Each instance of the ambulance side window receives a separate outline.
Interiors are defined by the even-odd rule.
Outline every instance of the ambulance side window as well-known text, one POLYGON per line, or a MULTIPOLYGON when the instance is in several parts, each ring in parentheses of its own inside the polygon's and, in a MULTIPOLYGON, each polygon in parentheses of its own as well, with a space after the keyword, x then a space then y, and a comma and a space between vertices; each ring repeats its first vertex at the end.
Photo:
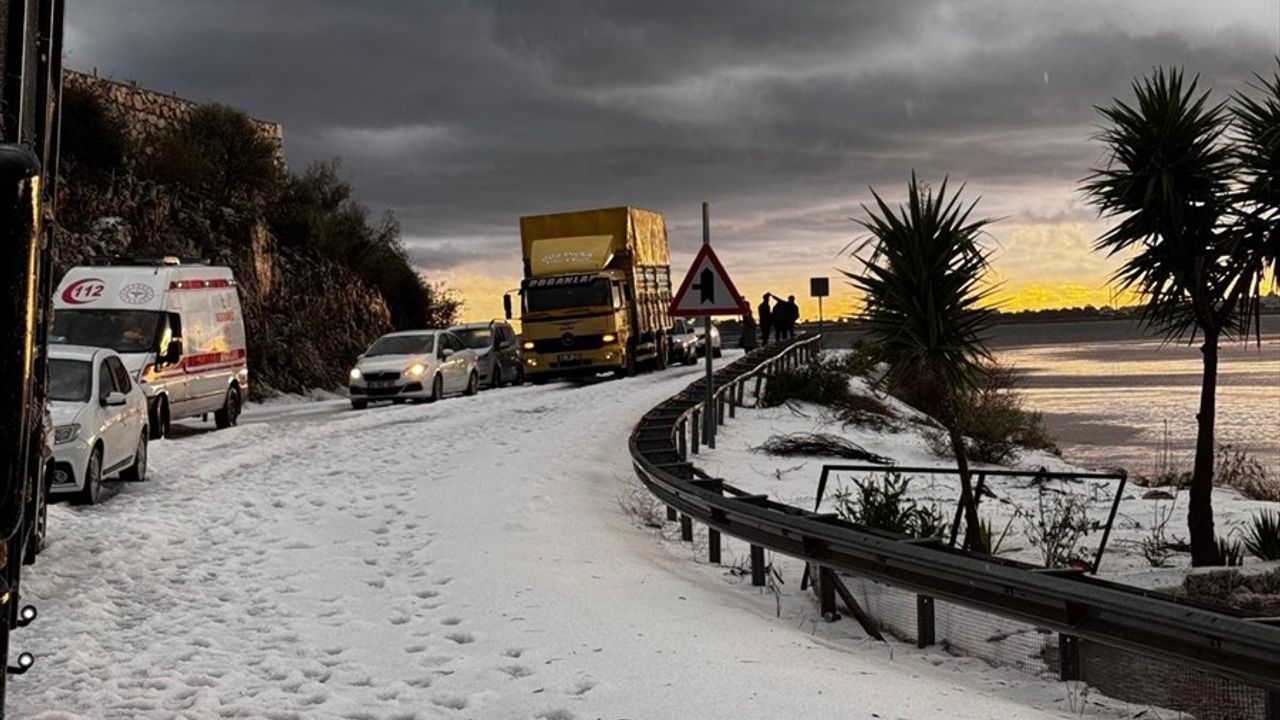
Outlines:
POLYGON ((159 338, 157 352, 158 364, 166 365, 176 363, 182 351, 182 337, 181 316, 176 313, 166 313, 165 319, 159 338), (171 357, 167 356, 170 345, 173 341, 177 342, 178 355, 171 357))

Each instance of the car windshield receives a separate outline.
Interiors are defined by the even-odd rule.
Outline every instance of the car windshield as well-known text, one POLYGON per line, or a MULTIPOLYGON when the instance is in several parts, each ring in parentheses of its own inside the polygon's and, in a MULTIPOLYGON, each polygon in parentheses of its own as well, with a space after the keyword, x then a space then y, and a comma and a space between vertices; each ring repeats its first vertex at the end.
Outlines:
POLYGON ((468 348, 475 349, 484 349, 488 348, 492 345, 493 333, 491 329, 487 327, 481 328, 462 328, 454 331, 454 333, 468 348))
POLYGON ((385 336, 377 340, 365 353, 365 357, 395 355, 412 355, 429 354, 433 352, 435 336, 430 334, 410 335, 385 336))
POLYGON ((612 304, 610 280, 603 278, 599 278, 587 284, 572 285, 529 287, 524 290, 525 310, 532 312, 580 308, 596 306, 608 306, 612 304))
POLYGON ((126 310, 57 310, 55 316, 50 338, 51 342, 109 348, 121 354, 149 352, 156 349, 163 313, 156 311, 126 310))
POLYGON ((87 361, 54 358, 49 361, 50 398, 55 401, 80 402, 86 402, 90 399, 91 385, 91 364, 87 361))

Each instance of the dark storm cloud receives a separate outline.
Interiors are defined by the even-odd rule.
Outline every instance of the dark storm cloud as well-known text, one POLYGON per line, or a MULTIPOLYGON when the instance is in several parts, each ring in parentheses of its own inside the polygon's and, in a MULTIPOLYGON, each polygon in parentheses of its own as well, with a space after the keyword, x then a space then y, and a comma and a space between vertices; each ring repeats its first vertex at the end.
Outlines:
POLYGON ((707 198, 745 246, 769 244, 790 233, 838 233, 871 185, 896 191, 913 167, 934 180, 947 172, 989 198, 998 213, 1031 220, 1060 211, 1031 207, 1051 186, 1059 194, 1101 159, 1089 139, 1095 106, 1126 92, 1129 79, 1157 64, 1182 64, 1221 89, 1236 86, 1275 53, 1275 3, 1260 0, 1205 14, 1198 3, 1171 10, 1169 3, 1093 3, 741 2, 423 2, 79 0, 69 9, 71 63, 198 99, 217 99, 284 123, 291 165, 339 155, 367 204, 398 213, 414 257, 428 267, 449 267, 509 251, 518 214, 593 205, 638 204, 667 212, 680 248, 694 245, 695 202, 707 198))

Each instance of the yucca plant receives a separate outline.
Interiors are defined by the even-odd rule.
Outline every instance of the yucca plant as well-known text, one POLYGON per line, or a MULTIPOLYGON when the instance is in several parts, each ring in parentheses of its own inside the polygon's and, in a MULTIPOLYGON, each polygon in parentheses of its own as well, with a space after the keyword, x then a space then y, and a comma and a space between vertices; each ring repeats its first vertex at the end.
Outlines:
POLYGON ((1250 527, 1245 531, 1243 541, 1245 548, 1254 556, 1265 561, 1280 560, 1280 512, 1272 512, 1264 510, 1254 515, 1250 527))
POLYGON ((960 394, 978 388, 991 357, 984 338, 992 323, 993 310, 987 306, 991 289, 983 285, 989 256, 978 240, 989 220, 970 217, 977 202, 962 205, 959 193, 949 194, 945 178, 937 193, 921 185, 912 172, 906 206, 891 207, 872 189, 875 208, 863 207, 865 217, 857 222, 870 234, 852 253, 863 265, 858 271, 843 273, 865 298, 861 316, 866 357, 872 364, 883 363, 888 369, 878 382, 889 390, 908 381, 927 386, 937 399, 942 423, 947 430, 961 480, 961 503, 966 523, 965 546, 975 551, 986 552, 956 402, 960 394))
POLYGON ((1222 564, 1228 567, 1242 566, 1244 557, 1245 550, 1241 541, 1237 539, 1233 540, 1226 537, 1219 537, 1217 541, 1220 556, 1222 560, 1222 564))
POLYGON ((1110 106, 1098 109, 1106 122, 1097 137, 1107 146, 1109 161, 1084 181, 1083 191, 1102 216, 1115 224, 1095 242, 1097 251, 1127 257, 1115 277, 1121 287, 1136 290, 1143 299, 1142 320, 1147 327, 1164 335, 1167 341, 1202 342, 1203 370, 1195 458, 1189 497, 1188 523, 1193 566, 1215 565, 1220 561, 1214 526, 1212 492, 1217 375, 1219 343, 1223 336, 1247 332, 1247 302, 1239 291, 1245 269, 1232 259, 1235 244, 1231 236, 1232 184, 1237 161, 1224 139, 1230 117, 1223 103, 1210 103, 1209 93, 1198 90, 1198 78, 1186 83, 1180 70, 1160 70, 1133 83, 1134 104, 1115 99, 1110 106))

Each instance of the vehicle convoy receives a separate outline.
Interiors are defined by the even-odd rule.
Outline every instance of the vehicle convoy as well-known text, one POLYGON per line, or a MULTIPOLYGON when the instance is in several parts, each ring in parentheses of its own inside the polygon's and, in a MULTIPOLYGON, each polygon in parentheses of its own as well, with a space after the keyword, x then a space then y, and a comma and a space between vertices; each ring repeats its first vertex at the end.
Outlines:
POLYGON ((97 265, 74 267, 67 272, 54 295, 55 311, 51 342, 109 348, 119 354, 131 377, 141 385, 148 401, 149 425, 153 439, 167 436, 172 421, 212 413, 218 429, 235 425, 249 388, 245 331, 236 282, 230 269, 172 257, 155 258, 116 258, 97 265))
POLYGON ((56 494, 71 494, 74 501, 85 504, 97 504, 102 498, 103 479, 118 474, 123 480, 138 481, 146 479, 148 431, 147 400, 138 383, 134 382, 118 354, 105 348, 63 345, 51 347, 49 358, 51 412, 55 427, 53 478, 50 491, 56 494))
MULTIPOLYGON (((611 371, 619 375, 631 375, 644 364, 660 370, 667 365, 671 322, 668 312, 671 296, 668 243, 664 220, 658 213, 629 207, 614 208, 524 217, 520 219, 524 272, 521 288, 522 353, 525 376, 536 383, 553 378, 611 371)), ((509 295, 504 299, 509 320, 512 313, 509 295)))
POLYGON ((516 334, 510 324, 502 321, 495 320, 488 322, 466 323, 449 328, 466 346, 477 354, 481 382, 489 388, 498 388, 507 383, 523 384, 524 376, 516 334))
POLYGON ((455 334, 446 330, 435 329, 396 332, 384 335, 377 340, 361 355, 349 374, 348 387, 352 407, 357 410, 366 408, 370 402, 388 401, 398 404, 408 401, 436 401, 448 394, 462 393, 471 396, 478 392, 480 380, 477 355, 455 334))

